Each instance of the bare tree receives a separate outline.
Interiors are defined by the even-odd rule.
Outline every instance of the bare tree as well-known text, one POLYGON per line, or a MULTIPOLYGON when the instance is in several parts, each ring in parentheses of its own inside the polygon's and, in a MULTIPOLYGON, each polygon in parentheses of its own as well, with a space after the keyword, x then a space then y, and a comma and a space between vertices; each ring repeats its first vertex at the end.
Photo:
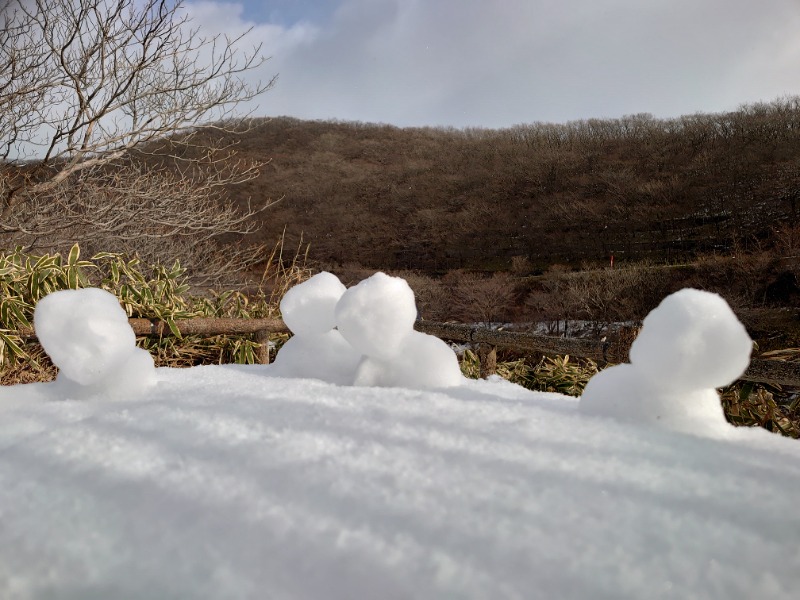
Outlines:
POLYGON ((452 290, 453 297, 452 304, 457 317, 464 321, 474 320, 487 324, 504 320, 508 317, 514 304, 514 280, 513 276, 505 272, 496 273, 490 277, 486 277, 466 272, 457 271, 449 277, 455 280, 452 290))
POLYGON ((229 136, 204 134, 210 127, 228 133, 241 132, 250 122, 235 113, 237 106, 269 89, 275 80, 250 85, 244 76, 264 63, 258 46, 249 51, 239 50, 244 37, 203 37, 191 24, 180 0, 0 0, 0 189, 0 228, 11 241, 51 248, 86 231, 117 246, 125 240, 185 238, 192 243, 208 241, 223 234, 250 232, 253 210, 235 208, 224 200, 225 187, 256 178, 260 164, 235 160, 235 145, 229 136))

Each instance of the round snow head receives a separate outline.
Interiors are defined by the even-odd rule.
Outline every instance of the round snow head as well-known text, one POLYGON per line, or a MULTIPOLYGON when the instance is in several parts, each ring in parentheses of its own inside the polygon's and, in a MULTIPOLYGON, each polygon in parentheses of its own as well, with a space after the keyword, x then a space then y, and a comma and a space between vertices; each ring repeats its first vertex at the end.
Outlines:
POLYGON ((63 376, 82 385, 90 385, 102 379, 125 361, 135 349, 135 335, 128 322, 127 316, 114 295, 101 289, 90 288, 79 290, 65 290, 51 293, 37 303, 34 316, 35 331, 42 346, 63 376))
POLYGON ((751 339, 725 300, 717 294, 693 289, 684 289, 667 297, 644 320, 642 329, 630 350, 630 360, 639 372, 673 390, 690 390, 722 387, 736 380, 748 367, 752 345, 751 339))
POLYGON ((365 355, 381 359, 389 359, 397 354, 405 337, 412 332, 417 313, 413 292, 404 279, 378 272, 345 292, 336 307, 336 321, 339 331, 356 350, 365 355))
POLYGON ((322 272, 288 290, 281 301, 280 308, 283 319, 289 329, 296 335, 319 335, 333 329, 335 325, 334 311, 337 303, 346 289, 336 276, 328 272, 322 272))

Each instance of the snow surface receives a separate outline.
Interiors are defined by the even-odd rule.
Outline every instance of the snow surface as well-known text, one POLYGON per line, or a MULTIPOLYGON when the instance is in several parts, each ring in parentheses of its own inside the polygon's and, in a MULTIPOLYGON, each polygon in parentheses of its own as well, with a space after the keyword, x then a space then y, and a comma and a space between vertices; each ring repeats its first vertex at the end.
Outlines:
MULTIPOLYGON (((61 381, 0 388, 0 598, 336 598, 703 599, 796 598, 800 582, 800 444, 761 430, 736 429, 712 420, 687 432, 637 411, 657 390, 661 404, 708 401, 707 380, 699 376, 685 393, 650 383, 636 363, 616 367, 618 373, 633 372, 639 395, 605 382, 635 417, 627 421, 614 409, 591 414, 583 400, 529 391, 495 377, 436 389, 337 385, 317 379, 287 377, 277 364, 154 370, 154 385, 123 395, 128 383, 103 388, 75 385, 86 394, 67 394, 61 381)), ((693 349, 682 333, 710 319, 708 306, 724 325, 702 329, 711 352, 735 327, 715 300, 685 293, 645 325, 673 315, 695 315, 664 331, 670 352, 693 349)), ((382 385, 414 384, 414 359, 399 351, 404 367, 370 370, 382 385)), ((379 277, 364 291, 343 294, 336 304, 349 310, 378 290, 403 290, 398 283, 379 277)), ((373 345, 390 315, 406 313, 403 302, 396 312, 382 312, 371 331, 353 318, 351 327, 373 345)), ((37 316, 37 326, 63 314, 75 296, 62 296, 37 316)), ((83 330, 50 335, 58 348, 74 334, 82 347, 98 343, 83 330)), ((315 337, 339 332, 316 330, 295 336, 310 348, 315 337)), ((398 327, 399 347, 414 337, 398 327)), ((714 366, 714 358, 695 353, 692 359, 714 366)), ((112 322, 110 304, 97 313, 112 322)), ((105 340, 105 327, 88 327, 105 340)), ((384 358, 368 354, 362 365, 384 358)), ((104 370, 104 386, 113 376, 104 370)))
POLYGON ((730 430, 725 438, 700 437, 583 415, 575 398, 531 392, 495 378, 438 391, 337 386, 319 381, 270 377, 270 366, 210 366, 183 370, 157 369, 158 385, 135 401, 52 401, 46 383, 0 389, 0 598, 528 598, 532 599, 673 598, 795 598, 800 581, 800 444, 761 430, 730 430))

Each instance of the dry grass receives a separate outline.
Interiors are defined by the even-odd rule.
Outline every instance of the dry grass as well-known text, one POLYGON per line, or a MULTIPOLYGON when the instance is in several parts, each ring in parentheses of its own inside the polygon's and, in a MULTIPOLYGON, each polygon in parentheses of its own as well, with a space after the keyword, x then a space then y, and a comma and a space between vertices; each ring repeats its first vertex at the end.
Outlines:
MULTIPOLYGON (((100 253, 87 260, 81 260, 79 247, 75 245, 66 258, 58 254, 31 256, 19 249, 0 256, 0 382, 4 385, 52 380, 56 371, 38 343, 20 334, 20 330, 31 328, 35 303, 50 292, 65 289, 77 289, 89 286, 100 287, 116 295, 129 317, 156 319, 166 322, 176 331, 173 321, 198 317, 262 318, 278 316, 278 303, 286 289, 308 277, 311 272, 305 267, 305 256, 297 252, 293 257, 284 256, 283 245, 279 244, 265 263, 260 287, 248 295, 238 291, 208 292, 200 296, 191 294, 184 270, 178 262, 169 267, 162 265, 143 265, 139 259, 114 253, 100 253)), ((256 362, 255 350, 260 346, 248 336, 222 336, 206 337, 176 336, 138 338, 137 343, 152 354, 158 366, 182 367, 203 364, 256 362)))
POLYGON ((728 421, 735 425, 751 427, 756 426, 793 438, 800 438, 800 396, 787 396, 781 388, 770 388, 748 382, 740 382, 724 390, 721 395, 723 407, 728 421), (775 396, 782 397, 786 401, 782 403, 777 402, 775 396))
MULTIPOLYGON (((553 392, 573 396, 579 396, 592 376, 598 372, 598 365, 590 359, 577 359, 568 355, 551 357, 541 355, 538 360, 522 357, 499 360, 497 366, 497 374, 512 382, 534 391, 553 392)), ((478 378, 480 371, 479 357, 472 350, 466 349, 461 357, 461 368, 464 375, 471 378, 478 378)))

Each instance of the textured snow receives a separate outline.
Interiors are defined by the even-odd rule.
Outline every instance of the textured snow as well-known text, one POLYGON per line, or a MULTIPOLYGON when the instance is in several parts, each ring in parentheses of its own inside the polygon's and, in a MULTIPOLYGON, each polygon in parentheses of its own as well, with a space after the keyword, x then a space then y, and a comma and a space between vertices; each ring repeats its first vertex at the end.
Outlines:
POLYGON ((800 514, 800 444, 759 430, 729 430, 726 438, 706 438, 582 415, 574 398, 531 392, 499 380, 473 382, 443 391, 335 386, 314 380, 273 378, 268 366, 215 366, 181 370, 157 369, 158 385, 137 400, 112 402, 46 401, 47 383, 0 389, 0 598, 488 598, 553 599, 644 598, 791 599, 800 585, 800 514))
POLYGON ((402 285, 382 276, 344 292, 336 306, 337 322, 378 348, 387 338, 397 342, 391 363, 376 355, 361 356, 357 378, 368 388, 287 375, 288 367, 316 359, 332 380, 356 367, 335 365, 337 344, 351 345, 336 329, 299 333, 283 364, 143 370, 153 377, 146 389, 136 377, 135 356, 105 333, 122 326, 110 300, 93 292, 85 304, 65 294, 37 309, 36 324, 56 354, 70 348, 84 359, 58 362, 86 384, 57 382, 0 388, 0 599, 202 598, 261 599, 380 598, 549 599, 795 599, 800 585, 800 443, 759 430, 737 429, 719 420, 719 400, 710 383, 735 374, 716 363, 720 352, 735 360, 744 346, 733 322, 716 300, 690 293, 668 298, 646 322, 634 362, 605 370, 592 380, 583 399, 532 392, 496 377, 428 390, 417 369, 448 364, 438 343, 396 325, 407 320, 408 301, 402 285), (655 346, 692 354, 692 365, 670 356, 693 384, 683 387, 638 365, 655 346), (86 321, 83 328, 60 329, 73 312, 86 321), (369 300, 392 299, 394 310, 380 311, 369 300))

